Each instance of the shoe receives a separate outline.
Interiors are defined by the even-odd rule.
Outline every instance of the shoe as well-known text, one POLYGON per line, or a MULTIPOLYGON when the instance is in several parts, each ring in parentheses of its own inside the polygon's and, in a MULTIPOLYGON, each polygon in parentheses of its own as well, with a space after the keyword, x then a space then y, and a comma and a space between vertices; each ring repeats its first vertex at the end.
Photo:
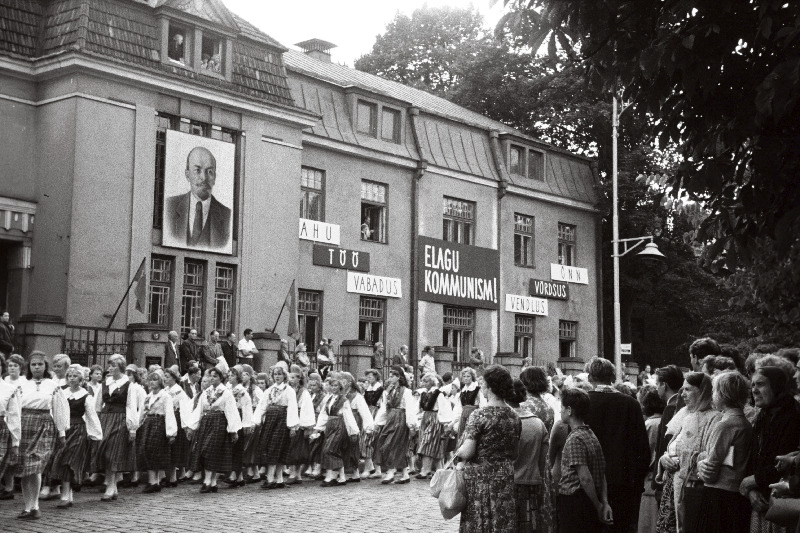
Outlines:
POLYGON ((383 477, 383 474, 373 473, 371 473, 368 477, 368 479, 378 479, 383 477))
POLYGON ((0 492, 0 500, 12 500, 14 499, 14 495, 12 491, 8 491, 4 490, 0 492))
POLYGON ((358 478, 348 478, 346 481, 346 483, 356 483, 361 482, 361 478, 360 477, 358 478))
POLYGON ((332 486, 332 481, 324 481, 321 483, 321 487, 328 487, 332 486))
POLYGON ((347 485, 347 480, 342 481, 340 480, 334 480, 331 482, 331 486, 334 487, 342 487, 347 485))
POLYGON ((293 484, 295 484, 299 485, 303 483, 303 480, 301 479, 296 479, 293 484))
POLYGON ((287 487, 286 483, 282 482, 278 482, 280 483, 276 483, 274 488, 278 489, 282 489, 287 487))
POLYGON ((249 477, 251 478, 246 478, 243 482, 246 484, 253 484, 261 482, 259 477, 249 477))
POLYGON ((394 481, 394 484, 405 484, 409 483, 411 479, 410 478, 399 479, 401 480, 394 481))
POLYGON ((176 481, 172 482, 167 482, 165 486, 165 487, 170 488, 177 488, 178 486, 178 482, 176 481))
POLYGON ((314 476, 312 476, 314 480, 319 481, 321 481, 325 479, 325 475, 323 474, 318 474, 314 476))
POLYGON ((108 496, 106 495, 100 498, 100 501, 105 502, 109 502, 116 501, 118 496, 119 495, 115 494, 111 496, 108 496))
POLYGON ((209 492, 212 493, 217 493, 218 491, 218 486, 216 485, 209 487, 209 492))
POLYGON ((393 479, 383 479, 381 482, 381 484, 386 485, 393 483, 393 479))
POLYGON ((154 493, 159 492, 162 490, 162 486, 159 484, 148 484, 142 491, 142 493, 154 493))
POLYGON ((237 483, 236 479, 232 480, 226 477, 222 479, 223 482, 228 485, 233 485, 237 483))
POLYGON ((44 497, 40 497, 40 500, 45 501, 50 501, 58 499, 59 500, 61 499, 61 495, 59 491, 59 493, 52 493, 51 491, 51 493, 44 497))
POLYGON ((199 492, 203 494, 211 492, 211 488, 210 486, 203 483, 201 488, 199 492))
POLYGON ((76 485, 72 485, 72 490, 75 492, 81 492, 82 486, 82 484, 74 484, 76 485))
MULTIPOLYGON (((157 483, 162 487, 166 487, 168 483, 168 482, 167 478, 163 478, 157 483)), ((148 486, 150 485, 148 482, 148 486)))
POLYGON ((203 484, 203 483, 202 479, 196 479, 198 480, 193 479, 187 483, 190 485, 196 485, 203 484))
POLYGON ((66 501, 61 501, 56 507, 56 508, 61 509, 67 509, 72 507, 73 506, 73 502, 68 500, 66 501))
POLYGON ((40 510, 36 509, 29 511, 24 511, 19 514, 17 518, 25 520, 35 520, 40 518, 41 516, 40 510))
POLYGON ((235 481, 231 483, 229 483, 227 488, 230 489, 236 489, 242 486, 244 482, 235 481))

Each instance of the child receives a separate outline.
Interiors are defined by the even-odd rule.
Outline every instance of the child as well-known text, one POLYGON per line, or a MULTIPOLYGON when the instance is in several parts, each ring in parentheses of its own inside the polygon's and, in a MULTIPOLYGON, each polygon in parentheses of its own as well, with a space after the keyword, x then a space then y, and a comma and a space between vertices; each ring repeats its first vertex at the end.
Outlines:
POLYGON ((563 533, 578 532, 601 532, 603 525, 612 524, 612 511, 608 503, 605 475, 605 462, 599 441, 585 421, 590 409, 590 399, 587 393, 577 388, 567 388, 562 393, 561 420, 569 425, 570 431, 563 448, 561 462, 561 476, 558 489, 557 507, 559 531, 563 533))

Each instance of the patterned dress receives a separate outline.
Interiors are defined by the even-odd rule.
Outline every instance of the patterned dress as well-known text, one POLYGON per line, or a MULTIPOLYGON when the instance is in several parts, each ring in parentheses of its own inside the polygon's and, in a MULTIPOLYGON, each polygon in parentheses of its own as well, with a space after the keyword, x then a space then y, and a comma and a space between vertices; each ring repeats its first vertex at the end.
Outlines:
POLYGON ((464 467, 464 476, 467 495, 467 507, 461 512, 460 533, 515 533, 517 528, 516 519, 516 504, 514 486, 514 465, 521 432, 521 420, 511 407, 498 407, 489 406, 476 410, 471 414, 464 432, 464 439, 477 441, 476 456, 464 467))

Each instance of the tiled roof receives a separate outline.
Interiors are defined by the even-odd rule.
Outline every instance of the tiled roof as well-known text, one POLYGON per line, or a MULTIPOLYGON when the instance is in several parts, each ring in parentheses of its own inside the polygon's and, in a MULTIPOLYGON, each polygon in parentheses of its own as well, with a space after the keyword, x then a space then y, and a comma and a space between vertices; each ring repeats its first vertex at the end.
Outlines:
POLYGON ((288 49, 276 40, 269 36, 247 21, 234 13, 232 13, 234 19, 239 27, 240 36, 244 37, 263 44, 274 47, 282 52, 288 49))
POLYGON ((25 56, 33 55, 36 50, 37 33, 42 14, 42 8, 39 2, 34 0, 4 0, 0 6, 0 50, 25 56))
POLYGON ((164 7, 171 8, 176 10, 231 29, 238 29, 231 12, 227 8, 220 0, 161 0, 157 3, 157 7, 164 7))

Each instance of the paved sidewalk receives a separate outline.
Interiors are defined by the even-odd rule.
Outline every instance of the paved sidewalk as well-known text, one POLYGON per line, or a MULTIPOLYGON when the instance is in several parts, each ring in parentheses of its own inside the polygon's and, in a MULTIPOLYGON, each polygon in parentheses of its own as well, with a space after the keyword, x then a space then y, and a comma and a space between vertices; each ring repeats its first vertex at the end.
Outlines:
POLYGON ((447 522, 441 517, 437 501, 430 496, 427 481, 413 481, 405 485, 380 485, 379 480, 366 480, 346 487, 322 488, 317 481, 281 490, 262 490, 257 483, 233 490, 221 483, 218 494, 198 494, 199 486, 182 485, 154 494, 140 494, 141 489, 121 489, 118 502, 102 503, 97 489, 87 488, 75 495, 75 506, 68 510, 56 509, 57 501, 40 502, 42 517, 37 521, 16 520, 16 516, 22 509, 21 493, 15 493, 15 500, 0 502, 0 530, 18 533, 63 532, 85 533, 104 532, 154 533, 241 532, 302 532, 385 533, 411 531, 436 532, 457 532, 458 517, 447 522))

